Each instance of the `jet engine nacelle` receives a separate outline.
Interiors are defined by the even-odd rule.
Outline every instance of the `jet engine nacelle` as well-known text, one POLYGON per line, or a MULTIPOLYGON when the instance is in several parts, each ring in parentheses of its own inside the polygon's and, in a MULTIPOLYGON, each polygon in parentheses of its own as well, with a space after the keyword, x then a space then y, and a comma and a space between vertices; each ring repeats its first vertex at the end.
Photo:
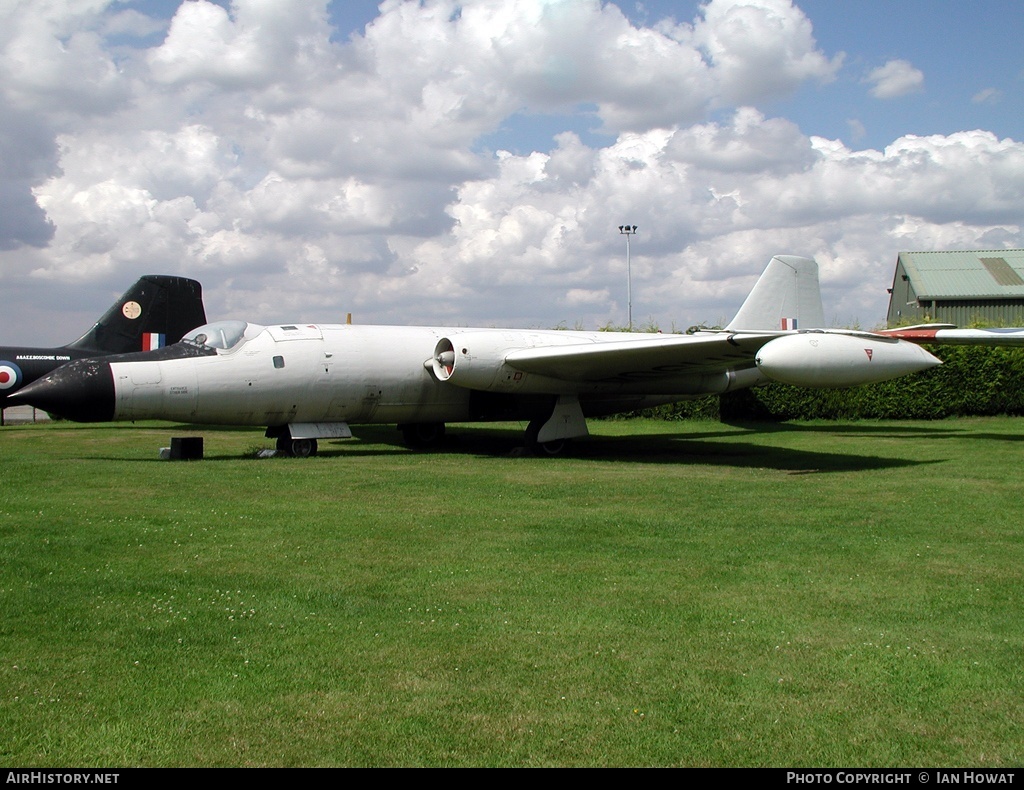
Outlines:
POLYGON ((770 341, 761 348, 756 359, 757 366, 765 375, 777 382, 806 387, 847 387, 883 381, 927 369, 942 362, 916 344, 860 334, 838 334, 819 332, 807 332, 781 337, 770 341))
POLYGON ((509 351, 521 349, 524 344, 522 335, 510 338, 503 332, 498 330, 493 332, 468 332, 441 338, 437 343, 431 361, 430 368, 437 379, 467 388, 484 391, 513 392, 519 390, 529 375, 506 364, 505 358, 509 351))

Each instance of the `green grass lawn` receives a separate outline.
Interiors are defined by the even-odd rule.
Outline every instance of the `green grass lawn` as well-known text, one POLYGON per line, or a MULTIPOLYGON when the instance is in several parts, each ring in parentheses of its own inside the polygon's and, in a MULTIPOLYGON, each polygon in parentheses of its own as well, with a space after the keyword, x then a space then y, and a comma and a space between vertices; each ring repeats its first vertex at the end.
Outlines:
POLYGON ((357 428, 355 440, 324 443, 314 459, 253 458, 255 448, 272 446, 260 431, 183 428, 161 424, 16 426, 0 429, 0 763, 15 766, 1015 766, 1024 762, 1024 480, 1020 470, 1024 420, 994 418, 936 422, 800 423, 770 426, 624 421, 597 422, 571 458, 539 459, 518 455, 522 426, 449 428, 454 437, 446 453, 411 453, 393 427, 357 428), (206 460, 186 463, 156 459, 172 435, 204 435, 206 460))

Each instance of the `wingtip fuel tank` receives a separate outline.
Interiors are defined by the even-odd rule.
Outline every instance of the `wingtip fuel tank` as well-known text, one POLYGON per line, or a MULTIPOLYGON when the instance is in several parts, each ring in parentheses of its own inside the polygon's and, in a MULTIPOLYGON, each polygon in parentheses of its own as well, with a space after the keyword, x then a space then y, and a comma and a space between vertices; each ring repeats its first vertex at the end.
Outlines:
POLYGON ((758 352, 755 360, 759 369, 774 381, 799 386, 822 388, 848 387, 883 381, 925 370, 940 364, 940 360, 919 346, 908 342, 858 334, 815 332, 803 332, 777 338, 766 343, 758 352))

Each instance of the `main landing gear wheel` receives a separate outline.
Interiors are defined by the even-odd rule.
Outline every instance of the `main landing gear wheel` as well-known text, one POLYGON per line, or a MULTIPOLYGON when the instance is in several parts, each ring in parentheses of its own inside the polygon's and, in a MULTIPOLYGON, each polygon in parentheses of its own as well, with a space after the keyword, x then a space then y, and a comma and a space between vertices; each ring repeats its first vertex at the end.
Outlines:
POLYGON ((291 457, 305 458, 310 457, 316 454, 318 447, 316 439, 293 439, 288 436, 282 436, 277 439, 277 450, 279 454, 291 457))
POLYGON ((409 448, 422 449, 435 448, 443 442, 445 435, 445 423, 411 423, 397 426, 402 433, 404 442, 409 448))
POLYGON ((525 434, 525 445, 528 452, 532 455, 544 457, 556 457, 565 454, 571 440, 561 439, 540 443, 537 438, 540 430, 546 421, 539 419, 530 422, 525 434))

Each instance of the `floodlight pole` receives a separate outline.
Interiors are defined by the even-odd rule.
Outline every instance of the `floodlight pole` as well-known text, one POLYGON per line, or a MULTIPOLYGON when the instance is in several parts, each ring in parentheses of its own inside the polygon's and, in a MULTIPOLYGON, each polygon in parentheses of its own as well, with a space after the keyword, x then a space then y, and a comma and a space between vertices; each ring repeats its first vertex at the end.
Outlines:
POLYGON ((633 327, 632 316, 631 277, 630 242, 630 236, 636 233, 638 225, 619 225, 619 232, 626 237, 627 288, 628 331, 632 331, 633 327))

